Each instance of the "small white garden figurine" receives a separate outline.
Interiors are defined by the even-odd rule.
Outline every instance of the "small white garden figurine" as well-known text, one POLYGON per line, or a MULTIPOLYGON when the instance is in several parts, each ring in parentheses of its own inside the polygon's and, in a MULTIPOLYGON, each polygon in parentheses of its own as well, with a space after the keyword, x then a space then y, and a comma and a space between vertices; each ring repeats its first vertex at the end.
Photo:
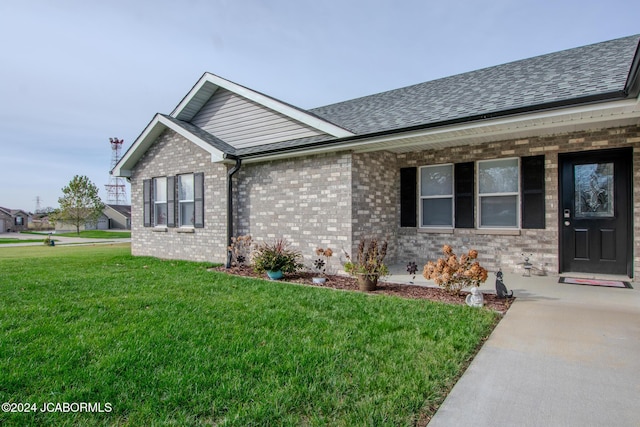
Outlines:
POLYGON ((484 302, 483 299, 483 294, 479 291, 477 287, 473 286, 475 287, 472 287, 469 295, 467 295, 466 299, 466 303, 468 306, 475 307, 482 307, 484 302))

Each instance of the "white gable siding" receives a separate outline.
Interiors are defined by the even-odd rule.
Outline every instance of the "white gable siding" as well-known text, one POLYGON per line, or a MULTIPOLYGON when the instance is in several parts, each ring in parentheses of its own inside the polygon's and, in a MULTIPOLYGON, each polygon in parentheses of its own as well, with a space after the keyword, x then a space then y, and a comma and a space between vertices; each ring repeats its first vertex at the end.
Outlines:
POLYGON ((292 119, 278 112, 274 111, 225 89, 219 88, 211 98, 193 118, 192 123, 236 148, 250 147, 301 138, 323 135, 320 131, 292 119))

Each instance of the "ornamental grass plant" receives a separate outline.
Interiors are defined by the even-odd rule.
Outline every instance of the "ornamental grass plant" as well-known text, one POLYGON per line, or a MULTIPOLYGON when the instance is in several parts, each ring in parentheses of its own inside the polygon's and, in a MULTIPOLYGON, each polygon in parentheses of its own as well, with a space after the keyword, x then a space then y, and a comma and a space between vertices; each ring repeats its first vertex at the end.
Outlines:
POLYGON ((251 255, 253 268, 258 273, 269 271, 275 272, 280 271, 284 273, 293 273, 301 269, 303 265, 301 262, 302 257, 300 253, 290 248, 289 242, 281 238, 272 243, 264 242, 256 245, 251 255))

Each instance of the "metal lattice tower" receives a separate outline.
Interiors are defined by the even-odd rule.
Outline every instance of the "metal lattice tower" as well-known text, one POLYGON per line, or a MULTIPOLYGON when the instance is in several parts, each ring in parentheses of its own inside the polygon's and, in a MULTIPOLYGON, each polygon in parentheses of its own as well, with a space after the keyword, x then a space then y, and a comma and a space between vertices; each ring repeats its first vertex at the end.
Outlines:
MULTIPOLYGON (((126 186, 124 181, 121 177, 110 176, 109 184, 105 185, 107 193, 107 204, 122 205, 127 204, 126 186)), ((123 140, 116 138, 109 138, 112 151, 111 170, 116 166, 121 157, 121 151, 123 140)))

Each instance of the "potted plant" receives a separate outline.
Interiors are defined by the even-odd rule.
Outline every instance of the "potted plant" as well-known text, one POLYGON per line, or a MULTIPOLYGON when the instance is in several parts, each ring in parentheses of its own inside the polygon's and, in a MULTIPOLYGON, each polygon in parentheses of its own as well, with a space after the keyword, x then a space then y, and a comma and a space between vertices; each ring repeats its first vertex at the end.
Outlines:
POLYGON ((478 251, 473 249, 458 258, 449 245, 444 245, 443 250, 445 257, 437 260, 436 262, 430 261, 424 266, 423 275, 427 280, 432 280, 439 286, 452 294, 459 294, 462 289, 472 286, 478 287, 487 280, 488 274, 487 270, 481 266, 477 259, 478 255, 478 251))
POLYGON ((368 240, 364 238, 359 243, 357 255, 354 260, 347 254, 345 254, 347 261, 344 267, 346 272, 357 278, 359 286, 362 291, 374 291, 377 287, 378 278, 389 275, 388 267, 383 262, 386 255, 388 243, 384 240, 380 245, 377 239, 373 238, 368 240))
POLYGON ((289 248, 289 243, 284 239, 279 239, 272 243, 263 243, 256 245, 253 254, 253 270, 259 273, 266 272, 270 279, 275 280, 282 278, 284 273, 292 273, 298 271, 302 266, 300 261, 301 255, 297 252, 289 248))
POLYGON ((314 266, 319 273, 319 276, 315 277, 312 279, 314 283, 325 283, 326 279, 325 275, 329 266, 329 262, 330 258, 333 254, 332 248, 325 248, 327 249, 320 248, 316 248, 316 255, 322 257, 326 259, 318 258, 314 261, 314 266))

